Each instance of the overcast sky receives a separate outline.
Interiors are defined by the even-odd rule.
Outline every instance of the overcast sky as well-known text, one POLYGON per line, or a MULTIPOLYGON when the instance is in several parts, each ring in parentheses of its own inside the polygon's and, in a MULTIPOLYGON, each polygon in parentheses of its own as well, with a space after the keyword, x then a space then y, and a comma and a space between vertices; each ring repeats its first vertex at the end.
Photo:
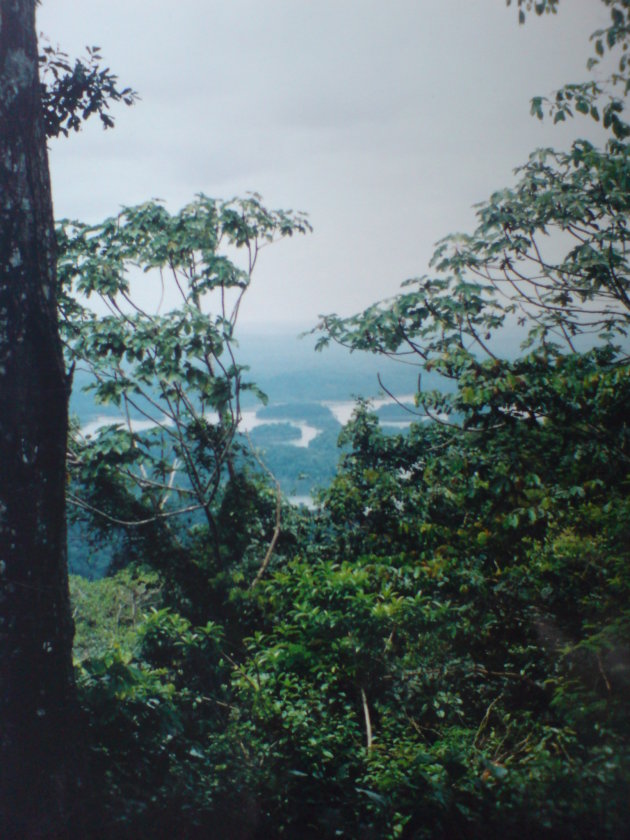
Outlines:
POLYGON ((586 77, 589 33, 607 20, 603 4, 594 0, 564 0, 557 17, 531 18, 519 28, 515 8, 505 8, 505 0, 178 0, 82 0, 42 0, 37 27, 72 56, 81 55, 86 44, 99 45, 108 65, 143 98, 134 108, 116 107, 116 129, 104 132, 96 122, 81 133, 51 144, 51 165, 56 216, 95 221, 116 213, 121 206, 159 197, 174 211, 200 192, 222 199, 257 190, 269 207, 308 211, 315 233, 281 243, 265 252, 242 313, 242 321, 268 324, 285 321, 314 326, 319 313, 349 314, 396 292, 403 279, 425 273, 434 242, 449 232, 473 227, 473 204, 512 181, 512 170, 538 145, 566 146, 573 135, 593 136, 588 121, 557 128, 529 117, 529 98, 586 77))

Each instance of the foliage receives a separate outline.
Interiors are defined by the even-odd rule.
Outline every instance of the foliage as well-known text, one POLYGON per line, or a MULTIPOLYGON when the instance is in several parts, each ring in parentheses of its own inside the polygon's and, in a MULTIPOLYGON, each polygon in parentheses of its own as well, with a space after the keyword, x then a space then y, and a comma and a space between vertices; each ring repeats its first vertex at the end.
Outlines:
POLYGON ((116 565, 145 564, 154 572, 131 572, 93 582, 74 583, 79 688, 89 713, 93 763, 105 791, 104 803, 113 836, 138 837, 149 833, 186 836, 209 824, 226 804, 243 796, 239 785, 216 801, 216 765, 226 765, 229 661, 257 611, 242 599, 254 579, 292 544, 301 515, 278 503, 276 492, 245 461, 245 445, 236 438, 244 390, 263 396, 245 380, 246 368, 237 361, 234 331, 242 298, 250 283, 260 250, 276 239, 309 229, 301 214, 266 211, 257 196, 222 203, 201 196, 175 216, 153 201, 94 226, 66 222, 59 226, 60 309, 69 362, 88 371, 95 399, 120 408, 121 420, 87 438, 75 427, 69 453, 70 500, 100 542, 116 544, 116 565), (98 315, 85 299, 98 298, 108 314, 98 315))
POLYGON ((519 172, 520 179, 516 187, 496 193, 478 209, 479 224, 473 235, 457 234, 440 242, 432 261, 438 276, 409 280, 405 284, 410 290, 390 302, 375 305, 354 318, 340 319, 330 315, 323 320, 320 348, 333 339, 354 348, 418 358, 425 369, 434 369, 447 378, 459 379, 464 371, 479 368, 478 355, 484 356, 497 365, 503 364, 491 350, 491 337, 505 328, 528 327, 528 346, 538 346, 553 356, 564 346, 574 353, 579 336, 606 341, 626 337, 630 320, 627 250, 628 184, 630 165, 627 146, 614 140, 606 151, 597 150, 590 144, 580 140, 568 154, 540 149, 519 172))
MULTIPOLYGON (((516 4, 519 11, 518 18, 520 24, 525 23, 527 13, 533 9, 538 16, 545 14, 556 14, 558 9, 559 0, 517 0, 516 4)), ((506 0, 507 7, 512 5, 512 0, 506 0)))
MULTIPOLYGON (((362 407, 346 432, 353 449, 325 497, 327 515, 317 542, 264 585, 264 597, 271 630, 254 636, 240 689, 248 702, 246 716, 255 731, 256 755, 271 755, 259 782, 273 808, 271 821, 285 820, 287 836, 350 836, 407 837, 519 835, 526 829, 541 837, 614 837, 624 830, 624 802, 630 779, 626 709, 630 687, 628 592, 627 469, 614 455, 574 464, 576 452, 562 414, 534 427, 462 435, 446 427, 418 425, 408 437, 383 437, 373 416, 362 407), (270 769, 279 780, 270 788, 270 769)), ((630 405, 627 384, 623 404, 630 405)))
MULTIPOLYGON (((379 569, 386 568, 393 595, 383 599, 392 616, 402 616, 381 632, 380 652, 389 669, 379 679, 368 666, 354 684, 355 696, 361 687, 377 713, 374 741, 401 769, 406 755, 438 752, 436 776, 416 770, 424 786, 406 791, 399 775, 393 793, 382 786, 387 774, 364 777, 360 787, 385 798, 378 836, 480 836, 488 830, 503 835, 615 837, 623 832, 623 802, 629 787, 628 732, 623 713, 628 695, 627 543, 629 369, 625 348, 630 314, 626 252, 628 153, 623 126, 611 119, 605 125, 613 135, 603 151, 581 140, 567 154, 546 149, 532 154, 515 187, 496 194, 478 209, 479 224, 474 234, 452 236, 439 244, 432 264, 437 274, 408 282, 402 295, 351 318, 325 317, 320 347, 333 340, 350 347, 403 357, 454 382, 454 392, 418 391, 417 408, 421 420, 406 438, 385 438, 364 405, 345 434, 353 448, 324 498, 331 520, 325 532, 336 535, 326 562, 342 593, 346 557, 357 575, 365 567, 374 573, 360 591, 378 592, 379 569), (524 351, 519 358, 501 358, 494 349, 493 337, 520 326, 524 351)), ((323 607, 315 595, 299 609, 313 616, 323 607)), ((374 650, 365 636, 356 650, 374 650)), ((355 618, 351 636, 364 626, 355 618)))
POLYGON ((201 524, 215 567, 220 568, 226 550, 217 520, 226 514, 222 503, 231 497, 234 510, 246 502, 225 489, 252 486, 241 477, 243 445, 235 438, 241 417, 241 395, 248 390, 263 400, 264 396, 245 378, 246 368, 237 361, 234 331, 242 299, 250 284, 260 250, 277 239, 310 229, 302 214, 266 210, 257 196, 220 203, 202 195, 174 216, 156 201, 122 211, 120 215, 95 226, 66 222, 59 225, 61 299, 60 308, 68 358, 91 374, 91 387, 98 402, 120 407, 120 419, 85 439, 77 429, 70 451, 73 483, 68 497, 81 511, 100 520, 104 528, 119 528, 146 553, 148 539, 153 552, 179 555, 193 525, 198 543, 201 524), (99 315, 79 298, 98 298, 109 314, 99 315), (162 313, 164 304, 174 308, 162 313))
MULTIPOLYGON (((625 139, 630 133, 630 127, 623 118, 624 98, 630 88, 628 56, 628 35, 630 31, 630 5, 627 0, 601 0, 610 11, 610 25, 591 34, 593 53, 586 64, 589 71, 598 70, 597 77, 583 82, 566 84, 550 96, 535 96, 531 103, 531 113, 542 120, 546 110, 553 118, 555 124, 577 115, 589 116, 597 122, 602 122, 604 128, 610 130, 617 139, 625 139), (614 65, 612 54, 618 51, 622 52, 614 65)), ((537 14, 557 13, 558 0, 518 0, 519 22, 524 24, 527 12, 534 8, 537 14)), ((507 0, 507 6, 511 5, 511 0, 507 0)))
MULTIPOLYGON (((614 837, 622 832, 630 769, 625 711, 630 687, 628 620, 628 499, 623 467, 613 458, 594 468, 590 457, 573 466, 562 415, 535 426, 541 441, 526 449, 513 429, 492 436, 491 450, 477 433, 464 436, 440 425, 417 425, 407 437, 382 436, 374 417, 363 407, 345 434, 352 449, 325 498, 326 515, 293 558, 253 591, 241 593, 238 604, 254 618, 245 650, 223 646, 222 719, 199 711, 204 734, 181 731, 205 760, 202 777, 172 763, 170 787, 186 782, 190 816, 210 824, 236 793, 256 795, 224 836, 316 836, 433 837, 439 832, 449 836, 521 836, 524 827, 540 837, 614 837), (201 806, 196 797, 212 788, 214 799, 201 806)), ((164 660, 144 646, 141 669, 174 668, 183 654, 174 654, 169 642, 164 660)), ((139 710, 122 704, 116 694, 117 713, 130 717, 142 743, 146 741, 139 710)), ((158 783, 160 807, 170 813, 182 804, 158 783)), ((162 713, 181 714, 178 693, 161 702, 162 713)), ((188 689, 200 678, 193 668, 183 681, 188 689)), ((106 683, 91 683, 93 705, 106 683)))
MULTIPOLYGON (((224 687, 221 683, 225 670, 219 652, 221 629, 211 622, 194 629, 187 620, 165 608, 149 610, 147 601, 154 578, 126 576, 113 578, 105 588, 102 581, 88 584, 89 589, 99 588, 103 606, 91 620, 101 633, 90 634, 77 665, 78 687, 88 713, 92 768, 102 784, 106 836, 128 837, 188 835, 207 817, 208 805, 212 800, 212 785, 207 785, 213 756, 205 746, 206 734, 221 716, 224 687), (139 591, 142 599, 134 616, 135 633, 120 633, 119 617, 126 607, 130 595, 137 597, 139 591), (116 643, 101 644, 116 635, 116 643)), ((85 613, 81 615, 79 627, 88 620, 85 613)))
MULTIPOLYGON (((384 434, 368 403, 361 401, 340 440, 346 451, 317 513, 283 511, 272 486, 233 457, 245 373, 232 352, 240 298, 249 284, 259 234, 271 238, 305 228, 302 218, 264 212, 256 199, 222 205, 202 198, 174 218, 157 204, 132 209, 94 229, 67 223, 61 231, 63 280, 85 294, 99 293, 112 312, 101 320, 67 296, 63 302, 70 353, 90 364, 98 397, 121 405, 125 421, 73 450, 75 475, 110 519, 156 528, 135 550, 159 576, 98 584, 100 635, 81 611, 80 685, 90 718, 94 759, 102 774, 115 836, 427 838, 614 838, 627 836, 626 814, 630 783, 630 562, 629 297, 627 254, 628 153, 623 124, 611 118, 604 150, 580 140, 567 152, 539 150, 519 172, 516 185, 479 206, 477 231, 440 242, 433 263, 434 275, 409 281, 401 295, 351 318, 325 317, 320 326, 322 347, 331 341, 416 362, 420 373, 414 421, 406 435, 384 434), (129 263, 171 274, 183 305, 167 318, 131 303, 124 270, 129 263), (120 584, 150 600, 161 586, 164 599, 137 624, 110 630, 126 613, 105 603, 121 596, 120 584), (521 353, 501 357, 493 340, 507 330, 521 331, 521 353), (218 250, 222 237, 248 257, 244 269, 218 250), (171 525, 186 510, 186 497, 209 517, 171 525), (439 374, 449 387, 424 392, 425 371, 439 374), (221 303, 209 318, 203 302, 217 292, 221 303), (149 434, 133 426, 143 416, 154 424, 149 434)), ((607 48, 625 45, 626 2, 606 1, 616 35, 605 38, 607 48)), ((521 11, 555 9, 557 3, 517 3, 521 11)))
POLYGON ((102 58, 99 47, 87 47, 85 59, 76 59, 73 65, 67 54, 47 43, 39 56, 42 103, 46 136, 52 138, 62 135, 67 137, 71 131, 79 131, 83 123, 93 116, 98 114, 104 129, 114 127, 114 121, 109 112, 110 102, 122 102, 130 107, 138 100, 138 94, 129 87, 119 88, 117 76, 107 68, 102 69, 102 58))
POLYGON ((133 649, 136 642, 138 628, 152 608, 161 606, 163 601, 162 588, 158 575, 146 569, 133 571, 123 570, 116 575, 93 581, 75 575, 70 577, 70 588, 76 632, 74 642, 74 659, 80 662, 89 657, 99 655, 110 648, 133 649))

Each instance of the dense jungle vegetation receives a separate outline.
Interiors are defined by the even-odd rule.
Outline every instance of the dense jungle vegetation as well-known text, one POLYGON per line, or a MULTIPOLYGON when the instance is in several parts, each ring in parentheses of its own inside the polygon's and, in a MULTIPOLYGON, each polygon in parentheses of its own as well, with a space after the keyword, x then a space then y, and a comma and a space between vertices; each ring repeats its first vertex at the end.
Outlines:
MULTIPOLYGON (((439 243, 429 275, 407 281, 400 295, 351 318, 325 317, 317 329, 322 350, 329 341, 418 363, 409 384, 418 390, 408 433, 384 434, 369 404, 360 402, 342 436, 345 452, 316 512, 288 506, 258 455, 237 435, 243 393, 258 393, 239 360, 236 338, 239 304, 253 277, 262 246, 310 229, 304 215, 266 209, 257 195, 225 203, 200 196, 175 215, 152 201, 97 224, 60 223, 60 315, 70 364, 90 373, 96 399, 119 406, 128 421, 84 440, 76 428, 70 446, 69 498, 95 546, 115 542, 116 563, 100 581, 72 578, 77 680, 89 726, 90 758, 102 799, 104 833, 111 837, 246 838, 619 838, 629 836, 630 752, 630 438, 628 227, 630 158, 623 108, 628 85, 629 1, 605 0, 611 24, 592 39, 591 78, 531 103, 539 118, 597 120, 602 126, 602 145, 577 140, 568 150, 538 149, 518 171, 514 184, 479 206, 477 230, 439 243), (141 283, 155 283, 174 304, 166 314, 145 309, 133 295, 141 283), (497 356, 492 336, 520 328, 525 342, 516 358, 497 356), (438 373, 450 387, 426 392, 418 372, 438 373), (88 304, 98 295, 109 313, 97 316, 88 304)), ((539 13, 557 4, 533 4, 539 13)))

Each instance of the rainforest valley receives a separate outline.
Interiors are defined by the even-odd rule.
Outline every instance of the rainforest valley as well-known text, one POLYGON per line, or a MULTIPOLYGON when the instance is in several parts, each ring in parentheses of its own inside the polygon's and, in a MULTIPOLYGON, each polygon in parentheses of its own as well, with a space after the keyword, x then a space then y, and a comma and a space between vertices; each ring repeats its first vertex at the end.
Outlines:
MULTIPOLYGON (((399 294, 352 317, 324 316, 310 336, 325 359, 330 344, 406 364, 366 395, 386 389, 387 407, 360 398, 342 430, 313 396, 309 411, 275 408, 274 381, 255 382, 239 346, 238 312, 266 247, 311 231, 303 213, 268 209, 257 194, 224 202, 201 195, 173 214, 156 200, 128 208, 96 225, 68 219, 57 223, 58 314, 68 371, 112 422, 71 422, 67 461, 69 526, 85 557, 102 558, 96 574, 71 575, 75 672, 99 831, 107 838, 362 838, 376 840, 487 837, 598 840, 629 837, 630 753, 630 446, 629 281, 630 127, 624 118, 630 26, 629 0, 601 0, 610 10, 609 26, 592 37, 589 79, 532 101, 533 119, 598 121, 602 144, 578 140, 567 150, 537 149, 517 171, 514 184, 478 205, 476 229, 439 242, 427 274, 406 281, 399 294), (338 464, 323 469, 317 446, 329 446, 340 430, 338 464), (299 422, 320 426, 321 433, 301 449, 285 446, 300 436, 299 422), (247 430, 243 417, 255 408, 273 424, 247 430), (290 503, 290 493, 314 495, 313 507, 290 503), (519 335, 513 353, 500 352, 506 335, 519 335), (287 464, 266 456, 280 441, 287 464), (154 283, 154 307, 137 291, 154 283)), ((519 3, 519 16, 554 11, 557 2, 519 3)))

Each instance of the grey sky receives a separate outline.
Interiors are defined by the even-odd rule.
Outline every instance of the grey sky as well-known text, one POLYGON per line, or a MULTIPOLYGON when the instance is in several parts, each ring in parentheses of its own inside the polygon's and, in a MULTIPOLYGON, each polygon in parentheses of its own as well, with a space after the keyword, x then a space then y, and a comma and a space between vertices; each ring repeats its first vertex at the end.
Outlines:
POLYGON ((564 0, 557 17, 531 18, 520 28, 513 8, 506 9, 504 0, 179 0, 82 0, 43 0, 37 26, 71 55, 82 54, 85 44, 99 44, 109 66, 143 97, 133 109, 116 108, 116 130, 104 132, 95 124, 69 139, 52 142, 51 161, 56 215, 94 221, 116 213, 121 206, 159 196, 174 211, 199 192, 224 199, 255 189, 269 206, 307 210, 315 229, 314 235, 281 243, 265 253, 242 314, 243 321, 315 323, 319 312, 349 314, 395 292, 405 278, 425 272, 434 241, 451 231, 470 228, 474 220, 471 205, 510 182, 512 170, 538 145, 566 145, 574 134, 593 136, 588 121, 557 128, 529 117, 529 98, 585 77, 589 33, 607 20, 604 6, 595 0, 564 0))

